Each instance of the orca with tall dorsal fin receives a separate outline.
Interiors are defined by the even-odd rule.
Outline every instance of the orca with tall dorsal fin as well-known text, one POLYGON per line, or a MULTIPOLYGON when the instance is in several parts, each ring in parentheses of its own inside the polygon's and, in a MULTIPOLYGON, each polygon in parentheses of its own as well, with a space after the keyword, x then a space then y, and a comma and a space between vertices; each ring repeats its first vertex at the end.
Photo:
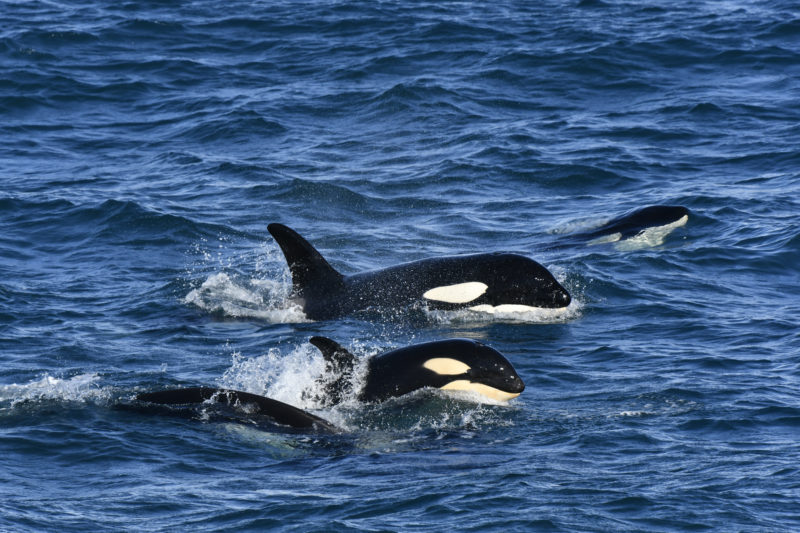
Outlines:
POLYGON ((536 308, 563 308, 569 305, 571 297, 546 268, 528 257, 510 253, 488 253, 427 259, 406 263, 383 269, 363 272, 346 276, 335 270, 313 246, 295 231, 281 224, 271 223, 267 228, 279 245, 287 261, 293 282, 292 299, 300 304, 308 319, 319 320, 335 318, 368 309, 397 309, 424 302, 429 308, 448 310, 460 309, 521 311, 536 308))
POLYGON ((309 341, 320 350, 326 362, 325 376, 317 381, 322 391, 313 399, 326 407, 338 404, 352 396, 363 402, 380 402, 392 397, 398 397, 426 387, 452 391, 469 391, 497 401, 507 401, 516 397, 524 390, 525 385, 510 362, 498 351, 482 343, 469 339, 449 339, 417 344, 393 350, 369 357, 366 362, 366 371, 361 389, 354 392, 354 373, 357 361, 356 356, 330 338, 315 336, 309 341))

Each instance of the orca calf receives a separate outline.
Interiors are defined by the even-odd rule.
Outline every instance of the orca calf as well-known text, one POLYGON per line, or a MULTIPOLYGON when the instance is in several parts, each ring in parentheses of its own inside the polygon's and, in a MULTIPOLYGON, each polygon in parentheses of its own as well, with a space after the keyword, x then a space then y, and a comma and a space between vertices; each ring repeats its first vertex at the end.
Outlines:
POLYGON ((208 402, 221 404, 243 410, 248 417, 258 416, 265 417, 280 425, 303 430, 322 433, 336 433, 340 431, 337 427, 325 420, 305 411, 285 403, 270 398, 241 391, 204 387, 190 387, 192 388, 172 389, 141 394, 137 395, 136 400, 153 404, 178 406, 185 405, 202 404, 208 402))
POLYGON ((378 270, 368 271, 346 276, 336 271, 311 244, 293 230, 281 224, 273 223, 268 225, 268 230, 278 243, 287 261, 293 282, 292 298, 300 305, 308 318, 314 320, 332 319, 366 309, 394 309, 424 302, 432 309, 452 310, 465 308, 482 311, 497 310, 516 311, 533 308, 562 308, 569 305, 572 298, 547 269, 535 261, 524 256, 510 253, 489 253, 435 258, 416 261, 378 270))
POLYGON ((353 391, 353 375, 357 360, 355 356, 330 338, 315 336, 309 341, 320 350, 326 362, 325 377, 316 380, 323 393, 315 396, 314 400, 327 407, 337 404, 355 393, 358 400, 365 402, 379 402, 427 387, 456 391, 471 391, 494 400, 507 401, 518 396, 524 390, 525 385, 510 362, 498 351, 477 341, 466 339, 452 339, 429 342, 401 348, 373 356, 368 359, 363 388, 357 392, 353 391))
POLYGON ((549 248, 561 248, 583 242, 588 245, 610 243, 642 237, 647 237, 649 233, 661 238, 656 240, 657 245, 671 231, 686 224, 689 217, 689 210, 684 206, 655 205, 636 209, 613 219, 598 228, 569 235, 565 241, 558 243, 549 248))

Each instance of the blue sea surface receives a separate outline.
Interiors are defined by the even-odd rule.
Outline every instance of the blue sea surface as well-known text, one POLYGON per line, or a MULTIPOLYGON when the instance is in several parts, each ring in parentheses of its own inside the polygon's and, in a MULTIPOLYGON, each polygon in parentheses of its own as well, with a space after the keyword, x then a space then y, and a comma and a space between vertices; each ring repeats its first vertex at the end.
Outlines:
POLYGON ((795 1, 578 0, 533 2, 259 1, 2 1, 0 9, 0 531, 800 531, 800 12, 795 1), (547 266, 574 297, 567 311, 504 315, 428 311, 311 322, 289 300, 291 281, 282 253, 265 228, 272 221, 295 228, 344 274, 435 256, 492 251, 520 252, 547 266), (478 338, 506 355, 527 385, 523 394, 506 405, 427 390, 380 404, 318 409, 300 394, 323 370, 322 358, 307 340, 315 334, 331 337, 364 357, 417 342, 454 337, 478 338), (244 422, 155 416, 124 408, 140 392, 194 385, 234 387, 313 411, 346 430, 333 436, 275 431, 244 422), (689 223, 653 241, 553 247, 563 239, 644 205, 686 205, 689 223))

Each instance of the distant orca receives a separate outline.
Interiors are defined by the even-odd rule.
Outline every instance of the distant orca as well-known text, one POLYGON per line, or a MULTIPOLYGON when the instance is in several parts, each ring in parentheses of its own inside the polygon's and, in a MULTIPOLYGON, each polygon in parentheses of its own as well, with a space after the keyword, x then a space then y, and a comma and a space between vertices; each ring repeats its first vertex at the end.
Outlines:
POLYGON ((205 402, 214 402, 244 409, 248 416, 265 416, 278 424, 304 430, 325 433, 337 433, 339 429, 324 419, 285 403, 269 398, 241 391, 204 387, 193 387, 191 388, 173 389, 140 394, 136 397, 137 401, 166 405, 178 405, 201 404, 205 402))
POLYGON ((686 224, 689 216, 689 210, 682 206, 655 205, 633 210, 604 224, 600 227, 585 232, 581 232, 567 236, 566 241, 558 243, 550 248, 560 248, 582 242, 591 245, 616 242, 647 235, 648 232, 655 232, 662 231, 666 234, 677 228, 686 224))
POLYGON ((508 253, 489 253, 428 259, 402 264, 392 267, 345 276, 336 271, 311 244, 293 230, 281 224, 273 223, 267 227, 283 252, 289 267, 293 282, 292 298, 301 305, 307 317, 313 320, 329 319, 368 309, 392 309, 424 302, 431 308, 449 310, 465 308, 480 310, 507 309, 513 311, 535 307, 562 308, 570 304, 571 297, 546 268, 525 256, 508 253))
MULTIPOLYGON (((373 356, 368 359, 363 388, 355 395, 361 402, 379 402, 392 397, 397 397, 427 387, 456 391, 471 391, 495 400, 506 401, 516 397, 525 389, 524 384, 512 365, 502 354, 492 348, 474 340, 464 339, 447 339, 408 346, 373 356)), ((326 406, 338 404, 353 392, 353 374, 357 357, 333 340, 323 337, 312 337, 310 342, 320 350, 326 362, 325 378, 317 380, 324 392, 313 399, 326 406)))

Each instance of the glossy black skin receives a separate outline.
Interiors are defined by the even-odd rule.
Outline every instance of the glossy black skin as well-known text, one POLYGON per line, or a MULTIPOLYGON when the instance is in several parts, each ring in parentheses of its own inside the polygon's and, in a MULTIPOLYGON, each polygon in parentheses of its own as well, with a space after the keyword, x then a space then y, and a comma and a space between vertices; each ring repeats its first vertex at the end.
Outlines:
POLYGON ((326 379, 319 381, 323 388, 323 396, 315 399, 323 405, 330 406, 339 403, 354 394, 361 402, 380 402, 392 397, 397 397, 426 387, 439 388, 453 381, 464 380, 483 384, 508 393, 519 394, 524 390, 525 385, 510 362, 496 350, 479 342, 469 339, 451 339, 418 344, 394 350, 373 356, 368 359, 363 389, 356 391, 352 390, 354 368, 356 363, 356 357, 332 340, 322 337, 312 337, 311 342, 322 352, 327 364, 326 379), (466 373, 457 375, 441 375, 423 366, 433 358, 446 358, 458 360, 471 368, 466 373))
POLYGON ((466 380, 487 385, 505 392, 520 394, 525 389, 524 383, 508 360, 497 351, 479 342, 468 339, 450 339, 414 345, 377 355, 369 359, 365 385, 359 394, 359 399, 364 402, 380 402, 392 397, 398 397, 425 387, 439 388, 453 381, 466 380), (466 373, 458 375, 440 375, 424 367, 424 362, 434 358, 451 358, 462 362, 471 368, 466 373))
POLYGON ((340 430, 325 420, 312 414, 282 402, 269 398, 241 391, 206 387, 190 387, 192 388, 173 389, 140 394, 135 398, 141 402, 163 405, 186 405, 201 404, 210 400, 214 402, 231 406, 248 405, 247 415, 253 415, 266 416, 281 425, 304 430, 326 433, 335 433, 340 430))
MULTIPOLYGON (((455 380, 466 380, 487 385, 502 391, 519 394, 524 390, 525 385, 509 361, 497 351, 479 342, 468 339, 450 339, 414 345, 376 355, 368 360, 364 387, 356 395, 361 402, 379 402, 427 387, 439 388, 455 380), (424 367, 425 362, 435 358, 448 358, 458 360, 470 367, 465 373, 457 375, 441 375, 424 367)), ((166 406, 196 406, 210 401, 233 407, 246 406, 246 416, 263 416, 280 425, 302 430, 323 433, 336 433, 341 431, 329 422, 306 411, 270 398, 236 390, 207 387, 191 387, 143 393, 136 397, 138 405, 125 407, 143 410, 147 405, 166 406)), ((339 404, 352 393, 352 380, 356 357, 334 341, 323 337, 312 337, 311 342, 321 350, 326 361, 328 374, 333 374, 333 379, 324 384, 324 398, 316 399, 325 406, 339 404)))
POLYGON ((274 223, 267 227, 284 252, 293 280, 293 299, 302 306, 307 317, 313 320, 331 319, 368 309, 395 309, 408 307, 424 302, 429 308, 452 310, 486 304, 490 305, 513 304, 547 308, 560 308, 568 306, 572 298, 546 268, 526 256, 509 253, 490 253, 425 259, 378 270, 368 271, 348 276, 341 275, 301 236, 288 227, 274 223), (488 288, 480 297, 467 303, 455 304, 423 299, 423 294, 431 289, 466 282, 483 282, 488 288))

